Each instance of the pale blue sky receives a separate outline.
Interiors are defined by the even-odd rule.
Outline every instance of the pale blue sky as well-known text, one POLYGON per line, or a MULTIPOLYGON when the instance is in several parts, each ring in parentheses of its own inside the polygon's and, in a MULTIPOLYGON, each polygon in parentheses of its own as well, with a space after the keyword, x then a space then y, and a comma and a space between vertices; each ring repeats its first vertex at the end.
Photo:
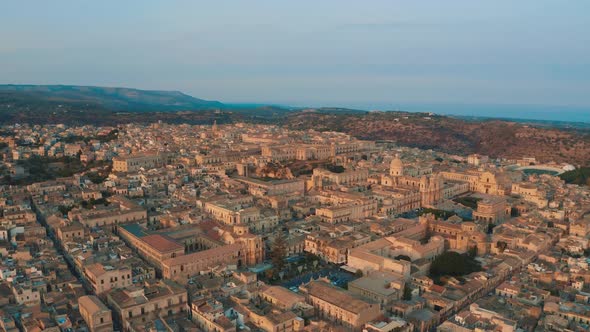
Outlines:
POLYGON ((67 84, 132 87, 150 89, 179 90, 201 98, 233 102, 268 102, 298 105, 376 105, 404 103, 520 104, 590 106, 590 1, 586 0, 402 1, 279 1, 164 1, 136 0, 62 1, 2 0, 0 7, 0 83, 67 84))

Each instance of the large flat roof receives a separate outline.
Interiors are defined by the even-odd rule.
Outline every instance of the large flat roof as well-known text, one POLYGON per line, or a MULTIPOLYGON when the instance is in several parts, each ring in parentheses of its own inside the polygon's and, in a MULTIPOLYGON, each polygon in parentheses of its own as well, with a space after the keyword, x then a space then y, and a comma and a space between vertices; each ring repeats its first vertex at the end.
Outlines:
POLYGON ((169 237, 164 235, 156 234, 152 234, 154 235, 149 235, 141 237, 141 240, 158 251, 161 252, 166 252, 178 250, 184 250, 184 246, 174 241, 169 237))
POLYGON ((121 225, 119 226, 138 238, 141 237, 147 236, 148 234, 143 227, 142 227, 138 224, 124 224, 126 225, 121 225))
POLYGON ((308 286, 309 294, 322 300, 330 303, 352 313, 357 314, 377 304, 359 299, 348 293, 343 290, 321 281, 312 281, 308 286))

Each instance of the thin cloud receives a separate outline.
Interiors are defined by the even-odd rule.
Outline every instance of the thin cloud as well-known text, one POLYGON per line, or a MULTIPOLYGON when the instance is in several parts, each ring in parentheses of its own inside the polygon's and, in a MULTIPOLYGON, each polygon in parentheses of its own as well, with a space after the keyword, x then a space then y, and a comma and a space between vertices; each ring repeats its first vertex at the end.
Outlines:
POLYGON ((443 21, 431 21, 405 20, 386 22, 358 22, 341 24, 337 27, 348 29, 394 29, 417 28, 436 28, 446 26, 460 26, 472 24, 479 24, 486 23, 482 20, 464 19, 463 20, 443 21))

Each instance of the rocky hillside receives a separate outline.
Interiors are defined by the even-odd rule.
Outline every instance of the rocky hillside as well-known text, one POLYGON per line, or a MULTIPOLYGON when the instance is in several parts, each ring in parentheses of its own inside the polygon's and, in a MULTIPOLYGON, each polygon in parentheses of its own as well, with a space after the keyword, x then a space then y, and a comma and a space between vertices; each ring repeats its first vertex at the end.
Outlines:
POLYGON ((299 112, 288 115, 282 120, 283 124, 293 129, 308 129, 341 131, 362 139, 379 140, 388 140, 403 145, 461 154, 478 153, 498 157, 517 158, 525 156, 533 156, 542 161, 555 161, 586 165, 590 164, 590 132, 544 128, 512 122, 495 120, 485 121, 467 121, 450 117, 416 113, 390 112, 386 113, 326 114, 311 112, 299 112))

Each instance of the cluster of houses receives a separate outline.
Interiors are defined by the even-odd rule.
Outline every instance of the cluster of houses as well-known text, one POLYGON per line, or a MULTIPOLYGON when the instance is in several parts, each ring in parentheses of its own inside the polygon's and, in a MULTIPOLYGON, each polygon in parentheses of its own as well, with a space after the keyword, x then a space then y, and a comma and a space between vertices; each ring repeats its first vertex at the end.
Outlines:
POLYGON ((151 125, 128 124, 115 127, 9 126, 0 164, 23 185, 7 184, 0 187, 0 331, 205 331, 209 332, 278 331, 581 331, 590 329, 590 189, 566 184, 553 174, 524 174, 516 161, 477 155, 463 156, 360 140, 338 132, 297 131, 269 125, 197 125, 156 123, 151 125), (31 183, 19 162, 37 154, 46 158, 73 157, 88 167, 72 176, 31 183), (452 252, 478 266, 477 272, 433 276, 432 265, 452 252))

